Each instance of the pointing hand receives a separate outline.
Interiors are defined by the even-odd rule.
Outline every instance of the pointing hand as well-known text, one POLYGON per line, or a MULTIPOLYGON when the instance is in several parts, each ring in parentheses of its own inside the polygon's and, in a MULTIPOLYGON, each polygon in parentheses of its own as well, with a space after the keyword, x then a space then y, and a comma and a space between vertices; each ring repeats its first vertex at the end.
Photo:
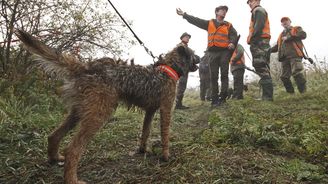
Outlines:
POLYGON ((176 11, 178 15, 183 16, 185 12, 184 12, 179 8, 177 8, 176 11))

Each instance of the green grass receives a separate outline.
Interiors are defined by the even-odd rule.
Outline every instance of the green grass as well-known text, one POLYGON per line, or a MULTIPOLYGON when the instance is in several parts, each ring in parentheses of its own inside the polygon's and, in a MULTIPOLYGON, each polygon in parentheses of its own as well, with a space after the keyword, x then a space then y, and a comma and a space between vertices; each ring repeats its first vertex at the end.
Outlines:
MULTIPOLYGON (((171 158, 169 162, 161 162, 159 114, 155 114, 149 144, 149 153, 145 155, 135 155, 134 152, 138 146, 144 112, 126 111, 125 107, 119 107, 114 115, 97 134, 87 147, 79 166, 78 173, 80 178, 91 183, 266 183, 328 183, 328 91, 327 76, 321 76, 309 82, 309 91, 305 94, 287 95, 277 83, 274 102, 255 101, 254 97, 258 96, 257 86, 251 85, 245 99, 240 101, 229 100, 227 105, 212 110, 210 104, 199 100, 198 91, 192 90, 186 91, 184 103, 192 108, 185 110, 175 110, 171 126, 170 143, 171 158)), ((0 183, 63 183, 63 169, 61 165, 50 166, 46 163, 47 157, 47 135, 62 121, 65 110, 55 95, 45 90, 32 91, 26 96, 9 95, 11 90, 0 97, 0 170, 0 183)), ((61 150, 67 145, 74 131, 62 141, 61 150)))

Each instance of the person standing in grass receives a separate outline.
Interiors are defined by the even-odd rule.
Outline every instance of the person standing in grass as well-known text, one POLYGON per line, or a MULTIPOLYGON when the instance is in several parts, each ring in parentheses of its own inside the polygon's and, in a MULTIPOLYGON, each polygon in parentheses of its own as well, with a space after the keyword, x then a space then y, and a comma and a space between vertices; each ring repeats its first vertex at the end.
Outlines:
POLYGON ((178 82, 176 98, 176 104, 175 109, 186 109, 190 108, 184 105, 183 106, 182 100, 183 102, 184 93, 187 87, 188 77, 189 72, 193 72, 197 70, 198 68, 199 67, 195 64, 198 64, 200 59, 199 56, 195 55, 194 51, 190 48, 188 46, 189 41, 191 37, 191 35, 186 32, 180 36, 180 38, 181 42, 177 45, 179 46, 180 45, 184 47, 186 52, 188 56, 184 60, 184 65, 182 68, 183 74, 180 78, 178 82))
POLYGON ((230 70, 233 76, 233 90, 232 99, 243 99, 244 81, 245 65, 244 48, 241 46, 243 45, 238 44, 231 58, 230 63, 230 70))
POLYGON ((271 101, 273 100, 273 84, 270 71, 270 53, 271 55, 270 48, 271 50, 270 41, 271 36, 270 33, 270 26, 269 21, 268 14, 264 8, 260 4, 261 0, 247 0, 247 4, 248 4, 251 10, 252 15, 251 16, 251 20, 249 28, 249 34, 246 42, 250 45, 250 49, 253 59, 252 64, 258 74, 260 74, 261 78, 259 82, 261 86, 262 90, 262 100, 266 100, 271 101))
POLYGON ((304 75, 304 67, 302 61, 304 56, 302 39, 303 41, 306 37, 306 33, 301 27, 297 26, 292 26, 290 18, 284 16, 281 20, 281 24, 284 29, 278 38, 277 44, 272 47, 272 52, 278 52, 278 59, 281 63, 282 69, 282 73, 280 77, 281 81, 282 81, 287 93, 294 94, 294 88, 291 80, 291 76, 293 76, 297 86, 299 92, 302 93, 306 92, 306 79, 304 75))
POLYGON ((229 68, 229 61, 231 57, 232 51, 235 47, 234 43, 236 43, 237 39, 237 32, 231 23, 225 20, 226 14, 228 10, 228 6, 220 6, 215 9, 215 19, 207 20, 201 19, 188 14, 179 8, 176 9, 177 14, 181 16, 185 19, 190 23, 198 27, 207 31, 208 35, 208 39, 207 50, 209 57, 210 73, 211 83, 212 103, 212 107, 216 107, 226 102, 226 99, 228 95, 228 86, 229 78, 228 80, 229 68), (219 95, 219 87, 218 83, 219 71, 220 69, 221 86, 221 90, 219 95))

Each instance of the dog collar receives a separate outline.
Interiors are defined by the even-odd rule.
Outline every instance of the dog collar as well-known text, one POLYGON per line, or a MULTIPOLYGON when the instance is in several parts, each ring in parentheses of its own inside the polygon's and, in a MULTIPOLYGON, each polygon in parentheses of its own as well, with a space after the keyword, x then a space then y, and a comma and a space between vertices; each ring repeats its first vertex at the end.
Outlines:
POLYGON ((163 72, 165 73, 171 78, 176 81, 179 79, 179 76, 177 72, 169 66, 165 65, 161 65, 157 67, 159 68, 158 69, 163 72))

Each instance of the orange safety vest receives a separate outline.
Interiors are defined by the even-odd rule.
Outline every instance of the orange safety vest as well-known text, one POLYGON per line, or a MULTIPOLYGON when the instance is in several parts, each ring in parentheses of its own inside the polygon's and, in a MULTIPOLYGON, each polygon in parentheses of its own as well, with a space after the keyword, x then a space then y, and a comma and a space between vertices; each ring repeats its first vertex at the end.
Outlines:
MULTIPOLYGON (((242 56, 243 57, 239 58, 241 59, 235 62, 237 65, 245 64, 245 58, 243 53, 242 56)), ((232 64, 232 60, 236 57, 237 53, 237 49, 238 50, 236 47, 235 51, 234 51, 232 56, 230 60, 230 64, 232 64)))
MULTIPOLYGON (((269 39, 271 38, 270 31, 270 25, 269 21, 268 16, 267 16, 264 28, 262 29, 262 33, 261 38, 269 38, 269 39)), ((247 39, 247 43, 250 44, 251 38, 254 32, 254 22, 255 21, 251 20, 249 28, 249 34, 247 39)))
MULTIPOLYGON (((297 44, 296 41, 292 41, 293 46, 298 56, 302 57, 304 56, 302 51, 303 49, 303 44, 301 41, 300 44, 296 45, 297 44)), ((292 27, 290 34, 291 32, 291 36, 296 36, 297 32, 297 28, 299 27, 292 27)), ((282 33, 281 33, 278 39, 278 46, 279 50, 281 48, 282 40, 282 33)))
POLYGON ((212 47, 214 46, 218 47, 227 48, 230 43, 229 40, 229 32, 231 25, 231 23, 227 22, 217 28, 216 28, 215 24, 213 20, 210 20, 208 26, 208 47, 212 47))

